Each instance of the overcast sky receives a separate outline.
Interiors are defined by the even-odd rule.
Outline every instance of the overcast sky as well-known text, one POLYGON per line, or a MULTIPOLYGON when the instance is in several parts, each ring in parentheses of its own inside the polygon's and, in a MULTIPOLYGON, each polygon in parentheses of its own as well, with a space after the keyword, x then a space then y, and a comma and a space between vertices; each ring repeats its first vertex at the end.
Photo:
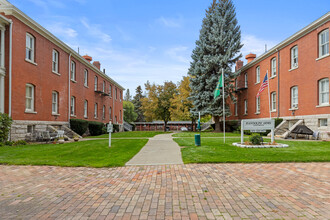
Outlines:
MULTIPOLYGON (((131 93, 135 94, 135 88, 139 85, 143 86, 147 80, 158 84, 168 81, 178 82, 186 75, 190 64, 191 53, 199 36, 199 31, 206 11, 212 0, 82 0, 10 0, 10 2, 75 50, 79 47, 81 56, 87 54, 93 57, 94 61, 101 61, 101 69, 106 68, 106 73, 125 88, 130 89, 131 93)), ((238 22, 241 27, 243 47, 242 51, 243 57, 250 52, 260 55, 264 52, 266 43, 269 49, 287 38, 323 15, 329 11, 330 5, 330 0, 234 0, 238 22)))

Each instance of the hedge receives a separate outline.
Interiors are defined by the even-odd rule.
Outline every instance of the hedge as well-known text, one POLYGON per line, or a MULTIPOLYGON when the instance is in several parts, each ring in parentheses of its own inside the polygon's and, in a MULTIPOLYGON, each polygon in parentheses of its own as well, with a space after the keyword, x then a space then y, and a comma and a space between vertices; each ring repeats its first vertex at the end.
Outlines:
POLYGON ((91 121, 87 123, 89 124, 88 125, 89 131, 91 136, 97 136, 102 134, 103 132, 104 124, 102 122, 91 121))
POLYGON ((87 130, 89 122, 84 120, 78 119, 70 119, 70 128, 75 132, 80 135, 83 135, 87 130))

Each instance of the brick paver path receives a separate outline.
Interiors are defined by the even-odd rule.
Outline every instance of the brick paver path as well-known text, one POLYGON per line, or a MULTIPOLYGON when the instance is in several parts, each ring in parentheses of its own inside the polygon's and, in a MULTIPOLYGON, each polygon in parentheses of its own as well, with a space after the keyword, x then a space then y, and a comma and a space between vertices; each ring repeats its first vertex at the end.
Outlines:
POLYGON ((73 168, 26 166, 0 166, 0 219, 128 219, 262 219, 329 219, 330 213, 329 205, 330 185, 330 163, 281 163, 279 164, 210 164, 139 166, 132 166, 116 168, 73 168))

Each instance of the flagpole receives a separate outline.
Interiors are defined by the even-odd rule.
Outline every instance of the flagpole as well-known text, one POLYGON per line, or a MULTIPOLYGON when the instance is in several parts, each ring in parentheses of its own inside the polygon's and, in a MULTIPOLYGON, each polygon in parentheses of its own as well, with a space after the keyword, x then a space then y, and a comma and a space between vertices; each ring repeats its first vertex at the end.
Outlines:
POLYGON ((270 94, 270 87, 269 78, 268 71, 267 69, 267 74, 266 72, 268 83, 268 96, 269 104, 269 108, 270 120, 271 118, 271 109, 270 94))
POLYGON ((224 70, 222 67, 222 78, 223 86, 222 84, 223 92, 223 124, 224 140, 224 144, 225 142, 225 97, 224 82, 224 70))

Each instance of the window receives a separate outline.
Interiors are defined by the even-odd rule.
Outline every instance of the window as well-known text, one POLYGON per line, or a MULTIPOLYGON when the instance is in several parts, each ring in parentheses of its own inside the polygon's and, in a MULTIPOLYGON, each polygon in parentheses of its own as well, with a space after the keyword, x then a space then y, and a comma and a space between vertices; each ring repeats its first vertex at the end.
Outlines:
POLYGON ((96 103, 95 102, 94 109, 94 118, 97 118, 97 114, 98 116, 97 112, 98 108, 98 104, 96 103))
POLYGON ((329 103, 329 78, 325 78, 321 80, 319 80, 319 105, 328 105, 329 103))
POLYGON ((98 78, 99 77, 95 76, 94 81, 94 91, 97 91, 98 87, 98 78))
POLYGON ((27 125, 27 133, 33 133, 35 130, 35 125, 27 125))
POLYGON ((113 123, 117 124, 117 116, 115 116, 115 122, 113 123))
POLYGON ((237 110, 238 105, 237 107, 237 101, 234 105, 235 111, 234 109, 235 113, 235 116, 239 115, 238 114, 238 108, 237 110))
POLYGON ((52 71, 56 73, 60 72, 58 70, 59 59, 59 55, 57 51, 55 50, 53 50, 52 57, 52 71))
POLYGON ((26 107, 25 111, 33 112, 34 110, 34 86, 31 84, 26 84, 26 107))
POLYGON ((112 108, 110 106, 109 111, 109 118, 111 121, 112 117, 112 108))
POLYGON ((120 99, 120 103, 122 100, 122 91, 120 91, 120 98, 119 96, 120 99))
POLYGON ((238 86, 237 82, 238 84, 237 79, 237 77, 235 80, 235 90, 237 90, 238 86))
POLYGON ((256 97, 256 113, 260 113, 260 97, 256 97))
POLYGON ((86 99, 84 102, 84 117, 87 118, 88 116, 88 102, 86 99))
POLYGON ((294 46, 291 50, 291 69, 293 69, 298 67, 298 46, 294 46))
POLYGON ((319 34, 319 57, 321 57, 329 54, 329 29, 327 29, 323 31, 319 34))
POLYGON ((84 86, 88 87, 88 72, 86 68, 84 71, 84 86))
POLYGON ((256 83, 260 83, 260 67, 259 65, 256 69, 256 83))
POLYGON ((115 90, 115 98, 117 101, 117 87, 115 90))
POLYGON ((122 111, 120 110, 119 120, 122 121, 122 111))
POLYGON ((102 111, 102 119, 105 119, 105 106, 103 106, 102 111))
POLYGON ((246 72, 244 76, 245 88, 249 87, 248 86, 248 79, 247 74, 246 72))
POLYGON ((35 52, 35 39, 31 34, 27 33, 26 36, 26 59, 30 61, 34 62, 35 58, 34 56, 35 52))
POLYGON ((248 108, 247 104, 248 104, 246 99, 245 101, 244 99, 244 113, 246 116, 248 112, 248 108))
POLYGON ((291 88, 291 108, 294 109, 298 108, 298 86, 295 86, 291 88))
POLYGON ((322 119, 319 119, 319 127, 328 126, 328 123, 326 118, 322 119))
POLYGON ((272 92, 271 95, 271 111, 276 111, 276 92, 272 92))
POLYGON ((110 98, 112 94, 112 87, 113 86, 109 85, 109 94, 110 98))
POLYGON ((276 75, 276 58, 273 58, 271 61, 271 77, 275 77, 276 75))
POLYGON ((54 91, 52 93, 52 114, 58 114, 58 92, 54 91))
POLYGON ((76 65, 74 61, 71 61, 71 79, 72 81, 76 81, 76 65))
POLYGON ((70 108, 71 116, 74 116, 75 114, 75 97, 73 96, 71 96, 71 104, 70 108))
POLYGON ((106 85, 105 81, 103 81, 103 85, 102 90, 103 94, 105 91, 105 85, 106 85))

